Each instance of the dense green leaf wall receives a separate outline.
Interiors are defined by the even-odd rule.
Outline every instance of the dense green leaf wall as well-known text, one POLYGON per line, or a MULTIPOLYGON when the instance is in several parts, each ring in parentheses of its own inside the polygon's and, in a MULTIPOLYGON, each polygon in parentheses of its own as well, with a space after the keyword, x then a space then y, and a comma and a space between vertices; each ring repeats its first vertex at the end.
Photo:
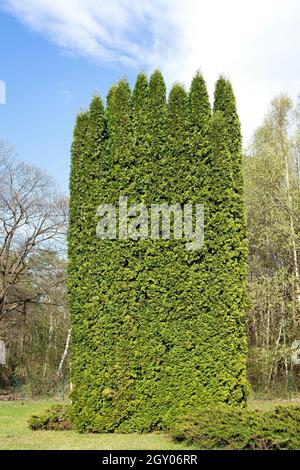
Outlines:
POLYGON ((212 402, 244 405, 248 387, 245 374, 246 343, 244 326, 246 259, 244 212, 242 196, 241 149, 240 127, 231 86, 226 79, 221 78, 216 85, 214 111, 212 115, 205 82, 200 74, 195 75, 188 93, 178 84, 173 85, 167 100, 165 83, 160 72, 154 71, 149 81, 143 73, 139 74, 132 94, 126 81, 122 80, 110 89, 105 110, 99 97, 94 97, 87 112, 79 114, 74 131, 70 184, 69 273, 69 290, 73 335, 72 380, 73 420, 78 430, 85 431, 108 432, 148 431, 170 426, 177 416, 212 402), (153 204, 204 203, 206 224, 205 245, 199 250, 186 251, 186 239, 99 240, 96 236, 97 208, 100 203, 118 204, 121 195, 128 197, 128 204, 143 203, 149 207, 153 204))

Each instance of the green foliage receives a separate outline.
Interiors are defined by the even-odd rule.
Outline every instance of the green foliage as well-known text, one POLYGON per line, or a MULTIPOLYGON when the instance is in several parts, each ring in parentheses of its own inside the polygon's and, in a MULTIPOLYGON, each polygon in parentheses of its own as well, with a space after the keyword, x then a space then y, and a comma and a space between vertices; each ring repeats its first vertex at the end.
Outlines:
POLYGON ((148 82, 143 72, 138 76, 132 96, 127 81, 122 80, 110 89, 105 112, 99 99, 94 97, 89 112, 79 115, 74 133, 70 187, 69 274, 70 307, 73 327, 72 392, 72 418, 77 430, 99 432, 139 432, 170 427, 178 415, 191 411, 197 407, 214 402, 244 403, 247 387, 245 375, 244 280, 246 270, 244 224, 241 189, 231 173, 239 174, 239 142, 232 148, 227 133, 228 121, 235 110, 233 94, 230 108, 217 111, 211 131, 211 111, 205 83, 201 75, 195 75, 189 94, 178 84, 173 86, 167 102, 165 85, 161 72, 155 71, 148 82), (96 238, 96 208, 101 203, 118 204, 120 195, 127 195, 129 204, 141 202, 149 206, 155 203, 202 203, 208 211, 208 242, 202 250, 187 251, 184 239, 176 240, 148 239, 100 240, 96 238), (217 180, 212 179, 216 170, 217 180))
POLYGON ((245 325, 245 310, 247 306, 246 291, 247 257, 246 232, 242 188, 242 176, 240 146, 240 127, 236 114, 235 101, 230 84, 222 78, 216 84, 214 111, 211 129, 211 150, 208 167, 208 183, 209 191, 206 215, 205 250, 205 262, 207 289, 206 298, 210 301, 207 305, 208 325, 212 329, 207 338, 206 348, 210 351, 209 358, 212 368, 214 363, 216 369, 222 371, 215 386, 215 399, 231 404, 245 400, 248 392, 248 384, 246 378, 246 367, 244 359, 247 352, 245 325), (218 331, 218 345, 215 345, 215 336, 212 331, 218 331), (238 136, 233 144, 234 136, 238 136))
POLYGON ((300 290, 299 262, 300 248, 300 171, 299 120, 298 107, 285 95, 280 95, 272 101, 263 123, 256 131, 244 160, 245 192, 245 201, 247 216, 247 230, 249 242, 249 262, 248 293, 251 300, 251 307, 248 312, 247 323, 250 354, 248 360, 248 375, 254 390, 283 396, 298 388, 300 383, 299 367, 291 363, 291 346, 294 340, 299 338, 300 290))
MULTIPOLYGON (((41 251, 29 257, 26 264, 22 294, 34 298, 40 298, 43 291, 47 302, 28 302, 26 309, 26 315, 21 315, 19 310, 14 311, 1 321, 1 331, 5 331, 5 338, 10 347, 6 366, 1 368, 0 377, 0 389, 5 388, 23 397, 51 396, 61 392, 62 382, 56 383, 56 374, 64 349, 69 326, 69 321, 67 308, 66 269, 66 261, 51 251, 45 252, 41 251)), ((66 360, 63 367, 62 374, 67 385, 69 369, 66 360)))
POLYGON ((33 430, 70 430, 72 426, 71 427, 70 412, 70 406, 67 405, 57 404, 37 415, 35 414, 31 415, 28 419, 28 426, 33 430))
POLYGON ((224 405, 208 408, 204 408, 193 415, 187 416, 178 420, 171 432, 172 436, 175 441, 184 441, 189 444, 193 444, 201 449, 220 449, 253 450, 257 449, 270 450, 300 449, 300 407, 292 406, 278 406, 272 411, 263 411, 244 409, 231 407, 224 405))

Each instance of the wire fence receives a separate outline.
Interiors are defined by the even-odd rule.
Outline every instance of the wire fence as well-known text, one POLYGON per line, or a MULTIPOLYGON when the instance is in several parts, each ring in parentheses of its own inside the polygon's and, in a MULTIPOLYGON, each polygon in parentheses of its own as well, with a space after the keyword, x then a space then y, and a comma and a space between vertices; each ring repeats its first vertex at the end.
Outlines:
POLYGON ((37 378, 31 381, 26 381, 21 377, 16 374, 12 374, 10 378, 0 389, 0 400, 25 400, 39 398, 53 398, 61 400, 67 399, 71 388, 69 378, 63 375, 57 380, 46 378, 37 378))

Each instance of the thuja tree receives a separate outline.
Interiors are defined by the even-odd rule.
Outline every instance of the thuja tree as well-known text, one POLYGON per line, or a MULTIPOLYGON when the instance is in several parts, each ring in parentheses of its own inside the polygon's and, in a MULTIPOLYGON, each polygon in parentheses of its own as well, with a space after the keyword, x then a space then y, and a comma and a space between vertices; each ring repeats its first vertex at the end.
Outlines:
POLYGON ((232 404, 244 401, 248 390, 248 386, 245 376, 246 337, 245 332, 245 309, 247 305, 246 292, 246 269, 247 253, 245 219, 242 189, 242 168, 240 123, 237 115, 235 100, 231 85, 225 78, 221 77, 216 84, 213 119, 211 129, 211 147, 210 158, 208 167, 209 191, 207 202, 207 221, 205 242, 206 254, 207 290, 209 301, 207 305, 212 329, 218 332, 217 336, 209 335, 207 343, 207 349, 210 353, 207 359, 218 373, 212 375, 211 384, 214 384, 214 395, 216 399, 232 404))
POLYGON ((245 374, 245 334, 244 327, 246 255, 244 213, 242 197, 241 153, 241 135, 231 85, 223 77, 216 85, 214 112, 212 116, 205 82, 200 74, 195 75, 188 93, 179 83, 173 86, 167 100, 165 83, 160 72, 154 71, 149 81, 143 73, 139 74, 132 94, 126 81, 120 81, 109 90, 105 111, 99 97, 94 97, 89 110, 78 116, 74 134, 70 186, 69 275, 70 306, 73 328, 72 391, 74 423, 78 429, 100 432, 117 431, 121 432, 146 431, 170 426, 178 416, 213 401, 244 405, 247 389, 245 374), (96 226, 100 216, 95 213, 99 204, 119 205, 119 196, 127 196, 127 204, 168 204, 203 203, 206 215, 206 240, 202 249, 187 251, 185 237, 166 240, 156 236, 150 237, 150 222, 148 238, 139 226, 135 228, 140 235, 136 240, 123 236, 118 240, 96 239, 96 226))

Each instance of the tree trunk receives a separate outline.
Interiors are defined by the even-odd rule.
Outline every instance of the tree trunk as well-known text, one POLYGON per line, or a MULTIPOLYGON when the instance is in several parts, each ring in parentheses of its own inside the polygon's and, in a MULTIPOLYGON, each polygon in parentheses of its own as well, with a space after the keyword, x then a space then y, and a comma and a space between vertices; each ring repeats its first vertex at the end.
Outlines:
POLYGON ((59 378, 60 378, 64 362, 68 353, 71 337, 71 329, 69 329, 63 354, 62 355, 57 372, 56 373, 55 382, 58 382, 59 378))
POLYGON ((53 316, 51 312, 50 315, 49 326, 48 339, 48 343, 47 345, 45 357, 43 371, 43 378, 47 377, 46 376, 47 367, 48 363, 48 355, 50 350, 53 333, 54 328, 53 321, 53 316))
POLYGON ((291 191, 290 179, 289 160, 289 152, 288 145, 283 126, 281 126, 281 131, 280 135, 281 139, 281 146, 284 158, 285 166, 285 179, 287 195, 288 209, 290 229, 291 242, 292 246, 293 257, 294 271, 296 286, 296 297, 298 302, 300 303, 300 274, 299 269, 297 248, 296 241, 294 221, 293 214, 293 201, 291 191))

